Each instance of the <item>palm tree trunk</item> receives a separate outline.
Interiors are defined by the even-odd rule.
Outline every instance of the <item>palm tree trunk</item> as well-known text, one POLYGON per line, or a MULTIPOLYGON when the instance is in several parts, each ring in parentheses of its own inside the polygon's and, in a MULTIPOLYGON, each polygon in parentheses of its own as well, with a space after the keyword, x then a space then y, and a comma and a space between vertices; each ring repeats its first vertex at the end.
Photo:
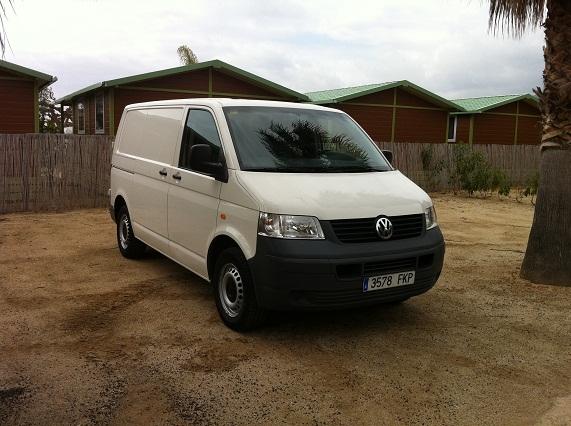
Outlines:
POLYGON ((544 89, 535 91, 540 99, 543 125, 542 154, 540 169, 540 180, 534 218, 526 252, 521 271, 521 277, 539 283, 571 286, 571 47, 571 3, 567 0, 547 0, 548 13, 544 24, 546 44, 544 51, 545 65, 544 74, 544 89))

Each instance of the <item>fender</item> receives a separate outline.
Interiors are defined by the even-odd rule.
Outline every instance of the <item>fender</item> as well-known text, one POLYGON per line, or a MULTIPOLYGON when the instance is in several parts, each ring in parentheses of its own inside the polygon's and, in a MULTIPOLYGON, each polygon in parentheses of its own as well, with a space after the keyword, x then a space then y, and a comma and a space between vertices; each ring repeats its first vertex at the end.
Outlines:
POLYGON ((218 211, 217 225, 215 230, 212 235, 207 247, 208 249, 215 238, 220 235, 225 235, 233 239, 238 245, 242 251, 246 259, 250 259, 255 255, 256 249, 258 220, 259 214, 258 210, 238 205, 229 201, 220 200, 218 211))
POLYGON ((111 170, 110 205, 114 210, 115 206, 115 200, 120 196, 124 199, 130 215, 133 221, 134 219, 134 212, 131 211, 129 198, 127 194, 129 193, 129 188, 132 183, 133 173, 127 171, 116 167, 112 165, 111 170))

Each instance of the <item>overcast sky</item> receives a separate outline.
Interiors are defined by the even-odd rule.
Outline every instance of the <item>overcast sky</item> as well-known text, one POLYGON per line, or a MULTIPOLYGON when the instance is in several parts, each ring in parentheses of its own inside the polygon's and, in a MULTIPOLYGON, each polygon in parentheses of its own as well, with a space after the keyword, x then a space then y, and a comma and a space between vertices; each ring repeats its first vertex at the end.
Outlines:
POLYGON ((518 40, 489 33, 487 23, 487 1, 473 0, 316 1, 298 0, 223 1, 165 0, 160 1, 96 0, 14 0, 15 12, 8 12, 7 28, 10 45, 3 59, 57 76, 59 81, 52 86, 57 98, 96 82, 180 65, 175 49, 182 44, 189 44, 201 61, 219 59, 300 92, 406 79, 446 97, 452 98, 529 92, 541 83, 543 33, 539 30, 528 33, 518 40))

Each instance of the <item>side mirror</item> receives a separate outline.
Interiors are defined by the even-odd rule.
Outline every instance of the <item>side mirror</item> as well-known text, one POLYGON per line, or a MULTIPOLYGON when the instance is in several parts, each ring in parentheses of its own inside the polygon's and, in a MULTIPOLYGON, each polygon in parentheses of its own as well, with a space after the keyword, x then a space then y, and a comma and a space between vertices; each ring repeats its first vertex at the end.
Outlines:
POLYGON ((393 163, 393 155, 392 151, 388 150, 382 150, 383 155, 384 155, 388 162, 392 165, 393 163))
POLYGON ((210 175, 219 181, 228 182, 228 175, 226 167, 223 163, 218 161, 216 162, 211 161, 212 157, 212 146, 205 144, 196 144, 191 147, 190 154, 190 165, 191 169, 200 172, 210 175))

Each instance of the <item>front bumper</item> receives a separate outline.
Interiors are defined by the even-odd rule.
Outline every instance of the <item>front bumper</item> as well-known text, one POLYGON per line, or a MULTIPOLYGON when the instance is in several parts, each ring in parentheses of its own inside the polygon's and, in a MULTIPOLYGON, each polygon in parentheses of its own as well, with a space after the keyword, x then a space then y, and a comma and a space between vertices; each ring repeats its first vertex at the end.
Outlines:
POLYGON ((248 261, 251 269, 259 305, 263 308, 277 310, 300 309, 333 309, 358 306, 395 301, 424 293, 434 286, 442 269, 445 247, 441 230, 437 227, 422 233, 420 237, 391 241, 382 241, 370 243, 345 244, 330 240, 286 240, 258 236, 256 255, 248 261), (364 277, 407 271, 414 270, 416 274, 414 284, 368 292, 362 290, 364 277))

